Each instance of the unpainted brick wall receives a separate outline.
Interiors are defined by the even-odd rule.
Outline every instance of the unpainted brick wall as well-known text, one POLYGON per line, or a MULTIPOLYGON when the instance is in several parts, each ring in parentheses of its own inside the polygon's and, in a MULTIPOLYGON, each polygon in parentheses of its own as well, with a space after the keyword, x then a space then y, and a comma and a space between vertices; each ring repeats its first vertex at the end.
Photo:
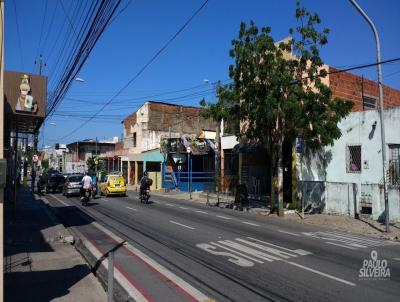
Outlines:
POLYGON ((193 107, 172 105, 157 103, 149 103, 149 116, 148 129, 158 131, 168 131, 170 126, 172 132, 176 132, 184 134, 196 134, 203 130, 215 130, 217 123, 211 119, 205 119, 201 114, 201 109, 193 107))
MULTIPOLYGON (((372 97, 376 99, 377 108, 379 108, 379 95, 377 82, 375 82, 357 75, 347 72, 331 73, 339 70, 336 69, 330 66, 329 71, 330 72, 329 79, 330 87, 332 91, 333 97, 337 97, 346 100, 350 100, 354 102, 354 106, 352 111, 363 111, 362 90, 365 96, 372 97)), ((400 91, 384 85, 384 105, 385 109, 400 106, 400 91)))

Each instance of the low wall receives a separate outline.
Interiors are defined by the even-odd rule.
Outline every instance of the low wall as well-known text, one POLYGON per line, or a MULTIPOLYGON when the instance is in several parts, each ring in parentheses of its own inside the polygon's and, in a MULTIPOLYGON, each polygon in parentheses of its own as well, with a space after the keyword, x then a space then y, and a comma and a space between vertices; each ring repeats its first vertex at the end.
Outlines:
MULTIPOLYGON (((364 184, 360 185, 353 183, 325 182, 321 181, 305 181, 304 183, 298 182, 298 191, 304 193, 304 207, 306 212, 315 213, 326 213, 353 216, 356 214, 361 214, 361 209, 366 206, 371 208, 371 219, 385 221, 385 208, 383 188, 380 184, 364 184)), ((389 215, 390 221, 400 221, 400 187, 388 187, 389 215)), ((298 208, 301 208, 301 199, 299 198, 297 205, 298 208)))

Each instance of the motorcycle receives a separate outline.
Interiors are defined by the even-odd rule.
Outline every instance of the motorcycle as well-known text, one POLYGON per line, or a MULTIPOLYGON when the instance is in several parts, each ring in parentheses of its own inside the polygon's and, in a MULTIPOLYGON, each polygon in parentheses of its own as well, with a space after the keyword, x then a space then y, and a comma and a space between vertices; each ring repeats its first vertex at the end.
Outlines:
POLYGON ((140 202, 143 203, 147 204, 149 202, 150 194, 150 188, 148 188, 140 190, 140 202))
POLYGON ((92 199, 95 199, 95 197, 97 194, 97 184, 93 184, 92 187, 92 189, 91 194, 92 192, 91 196, 92 194, 92 199))
POLYGON ((87 206, 88 202, 89 203, 91 195, 91 189, 89 188, 83 188, 83 196, 81 198, 81 202, 83 206, 87 206))

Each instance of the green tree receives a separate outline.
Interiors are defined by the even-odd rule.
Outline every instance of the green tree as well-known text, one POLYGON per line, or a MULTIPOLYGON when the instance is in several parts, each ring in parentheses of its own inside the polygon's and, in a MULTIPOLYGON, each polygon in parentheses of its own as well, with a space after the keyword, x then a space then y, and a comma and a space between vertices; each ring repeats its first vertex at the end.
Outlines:
POLYGON ((41 161, 41 166, 43 170, 47 170, 49 167, 49 160, 47 159, 45 159, 41 161))
POLYGON ((318 14, 311 14, 297 3, 296 10, 296 16, 299 26, 289 30, 291 37, 279 43, 273 40, 270 27, 263 27, 260 31, 252 20, 249 25, 241 23, 238 38, 232 41, 232 47, 230 54, 234 61, 229 67, 229 73, 232 83, 219 88, 219 101, 215 104, 205 104, 204 100, 201 103, 206 113, 216 118, 223 118, 236 122, 235 133, 238 137, 262 143, 266 147, 271 177, 271 200, 275 201, 275 194, 279 192, 279 213, 283 215, 282 188, 282 179, 278 178, 282 163, 282 144, 287 143, 294 144, 297 137, 302 137, 304 144, 309 151, 317 151, 323 147, 331 144, 342 135, 337 125, 351 110, 353 103, 334 98, 329 87, 323 83, 323 79, 327 74, 320 56, 320 47, 326 44, 329 30, 320 28, 321 20, 318 14))
POLYGON ((90 157, 89 157, 86 162, 88 168, 88 172, 93 175, 96 171, 99 172, 103 169, 103 160, 98 157, 94 155, 90 157))

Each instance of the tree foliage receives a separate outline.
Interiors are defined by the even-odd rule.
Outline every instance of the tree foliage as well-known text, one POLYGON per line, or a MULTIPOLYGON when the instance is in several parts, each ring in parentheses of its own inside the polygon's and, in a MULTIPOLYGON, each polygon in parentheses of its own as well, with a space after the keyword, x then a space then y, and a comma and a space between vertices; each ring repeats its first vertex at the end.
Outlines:
POLYGON ((301 136, 306 147, 310 150, 316 150, 324 146, 331 144, 342 135, 337 125, 339 121, 347 115, 353 106, 352 102, 344 101, 337 98, 332 98, 332 93, 329 87, 323 83, 323 79, 328 74, 324 68, 319 49, 328 42, 329 29, 320 29, 321 18, 316 14, 311 14, 297 3, 296 16, 299 26, 289 30, 290 38, 278 43, 272 38, 270 26, 259 29, 252 20, 249 24, 241 23, 238 38, 232 41, 233 48, 229 52, 235 63, 229 66, 229 73, 232 83, 219 88, 219 98, 217 104, 206 104, 204 99, 201 103, 205 114, 219 120, 223 118, 230 121, 236 121, 235 135, 262 142, 272 154, 277 154, 279 148, 284 141, 294 143, 296 137, 301 136))

